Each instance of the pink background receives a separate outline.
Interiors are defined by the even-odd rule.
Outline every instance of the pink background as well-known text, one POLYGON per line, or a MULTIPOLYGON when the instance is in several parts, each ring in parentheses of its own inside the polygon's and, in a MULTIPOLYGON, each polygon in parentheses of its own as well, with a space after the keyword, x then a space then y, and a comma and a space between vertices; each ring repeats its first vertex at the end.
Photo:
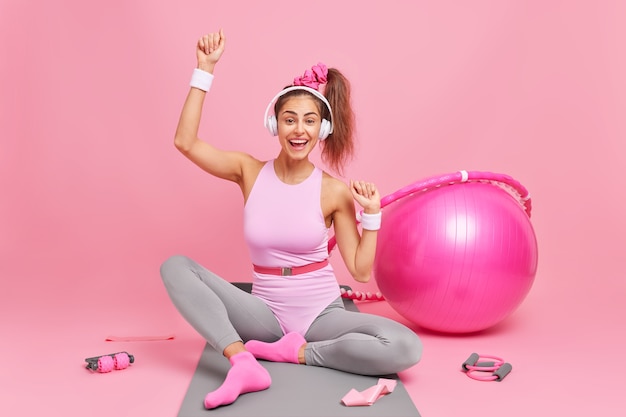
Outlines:
MULTIPOLYGON (((426 344, 423 362, 400 375, 423 416, 621 415, 624 409, 621 369, 624 359, 626 200, 621 181, 626 160, 626 3, 617 1, 402 1, 228 2, 192 1, 167 2, 114 0, 106 2, 1 0, 0 5, 0 299, 0 415, 176 415, 204 343, 175 311, 161 285, 158 268, 167 255, 186 253, 231 280, 247 281, 251 271, 241 233, 241 198, 237 186, 207 176, 176 152, 171 142, 195 59, 194 46, 199 35, 223 27, 229 40, 205 109, 200 136, 223 148, 245 150, 261 158, 273 158, 279 147, 263 128, 261 119, 269 98, 318 60, 342 69, 353 82, 359 150, 345 177, 375 181, 385 195, 423 177, 465 169, 507 173, 522 182, 533 194, 533 222, 540 247, 537 281, 523 304, 511 317, 489 331, 467 336, 440 335, 415 328, 426 344), (514 365, 511 375, 500 384, 472 381, 459 372, 460 364, 473 352, 501 355, 514 365), (139 359, 131 369, 96 376, 83 369, 83 358, 127 349, 139 359), (121 343, 103 341, 107 335, 176 335, 174 341, 121 343)), ((332 258, 341 282, 360 290, 376 290, 375 284, 352 284, 338 257, 332 258)), ((361 304, 361 308, 402 320, 386 303, 361 304)))

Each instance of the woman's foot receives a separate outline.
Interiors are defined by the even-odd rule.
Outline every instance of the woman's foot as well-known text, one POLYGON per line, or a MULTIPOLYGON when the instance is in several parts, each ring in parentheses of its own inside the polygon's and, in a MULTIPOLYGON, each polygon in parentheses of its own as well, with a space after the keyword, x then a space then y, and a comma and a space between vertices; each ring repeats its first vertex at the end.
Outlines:
POLYGON ((307 343, 303 336, 298 333, 293 332, 287 334, 277 341, 272 343, 263 342, 255 340, 251 340, 245 343, 245 348, 254 355, 255 358, 276 362, 300 363, 299 354, 303 346, 307 343))
POLYGON ((264 390, 268 388, 271 384, 271 378, 268 372, 254 357, 250 352, 241 352, 230 357, 231 368, 228 372, 223 384, 217 389, 207 394, 204 401, 205 408, 212 409, 222 405, 227 405, 232 403, 242 394, 264 390))

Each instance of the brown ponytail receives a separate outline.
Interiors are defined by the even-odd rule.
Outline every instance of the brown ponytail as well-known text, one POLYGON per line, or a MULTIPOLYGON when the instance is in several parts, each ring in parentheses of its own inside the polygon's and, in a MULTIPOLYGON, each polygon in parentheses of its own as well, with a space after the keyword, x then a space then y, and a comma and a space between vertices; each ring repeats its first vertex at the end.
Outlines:
POLYGON ((344 166, 352 158, 354 151, 354 141, 355 119, 354 113, 351 106, 351 89, 350 84, 346 77, 338 70, 334 68, 328 68, 328 80, 324 94, 331 106, 333 114, 332 115, 333 133, 323 142, 322 159, 337 173, 342 174, 344 166))

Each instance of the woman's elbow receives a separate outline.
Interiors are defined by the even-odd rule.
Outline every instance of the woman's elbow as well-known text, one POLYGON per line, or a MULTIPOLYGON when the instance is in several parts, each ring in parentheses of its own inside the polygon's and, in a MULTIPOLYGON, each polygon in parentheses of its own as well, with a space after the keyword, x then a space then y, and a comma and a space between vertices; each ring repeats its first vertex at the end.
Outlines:
POLYGON ((371 277, 371 273, 369 273, 365 274, 356 272, 352 274, 354 280, 360 283, 366 283, 370 281, 371 277))
POLYGON ((188 153, 191 150, 193 142, 188 139, 185 138, 177 135, 174 139, 174 145, 177 150, 184 154, 188 153))

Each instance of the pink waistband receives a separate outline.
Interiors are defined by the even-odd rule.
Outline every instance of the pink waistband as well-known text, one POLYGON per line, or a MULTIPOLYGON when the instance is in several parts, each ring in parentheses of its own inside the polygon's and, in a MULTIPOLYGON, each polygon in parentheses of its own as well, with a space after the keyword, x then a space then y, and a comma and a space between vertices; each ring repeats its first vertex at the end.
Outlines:
POLYGON ((318 262, 313 263, 306 265, 294 267, 265 267, 261 266, 253 265, 255 272, 264 274, 284 276, 288 276, 297 275, 318 270, 328 265, 329 263, 328 259, 318 262))

